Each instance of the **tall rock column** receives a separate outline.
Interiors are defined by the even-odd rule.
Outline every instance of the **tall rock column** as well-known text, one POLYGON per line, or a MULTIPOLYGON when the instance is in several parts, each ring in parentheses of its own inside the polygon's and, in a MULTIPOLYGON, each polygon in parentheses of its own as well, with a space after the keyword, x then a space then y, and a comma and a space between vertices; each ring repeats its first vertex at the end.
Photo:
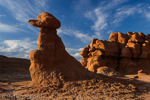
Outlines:
POLYGON ((30 52, 29 56, 31 60, 30 71, 31 76, 32 80, 30 84, 30 86, 33 85, 48 85, 52 83, 52 84, 59 85, 66 81, 73 81, 83 79, 87 79, 91 77, 89 73, 92 73, 87 70, 74 58, 70 55, 69 55, 65 49, 65 47, 61 39, 57 34, 57 30, 61 25, 60 21, 57 19, 52 15, 46 12, 44 12, 39 15, 37 20, 29 20, 29 23, 34 26, 40 28, 40 33, 38 38, 37 41, 38 48, 35 50, 30 52))

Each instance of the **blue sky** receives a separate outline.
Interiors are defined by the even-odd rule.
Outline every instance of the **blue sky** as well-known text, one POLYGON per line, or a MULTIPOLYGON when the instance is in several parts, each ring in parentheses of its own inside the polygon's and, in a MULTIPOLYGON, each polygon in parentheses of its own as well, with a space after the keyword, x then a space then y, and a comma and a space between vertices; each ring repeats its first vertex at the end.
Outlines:
POLYGON ((4 55, 10 57, 29 58, 29 52, 36 49, 37 47, 36 41, 38 37, 39 33, 39 28, 31 26, 28 22, 29 19, 36 19, 39 14, 43 12, 48 12, 52 14, 61 21, 61 27, 57 30, 59 35, 63 41, 68 52, 77 59, 79 60, 82 58, 79 55, 80 52, 85 46, 90 44, 93 38, 96 38, 104 40, 108 40, 109 36, 112 32, 119 32, 126 33, 127 31, 138 32, 142 32, 149 35, 150 29, 150 0, 0 0, 0 55, 4 55))

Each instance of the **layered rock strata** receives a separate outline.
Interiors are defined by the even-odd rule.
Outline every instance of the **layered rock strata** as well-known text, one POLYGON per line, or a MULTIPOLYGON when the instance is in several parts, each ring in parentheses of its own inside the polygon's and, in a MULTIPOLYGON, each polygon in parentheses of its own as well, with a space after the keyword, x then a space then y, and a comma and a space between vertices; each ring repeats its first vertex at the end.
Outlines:
POLYGON ((12 57, 8 57, 0 55, 0 81, 5 82, 12 82, 26 80, 31 80, 29 71, 30 61, 31 60, 25 59, 12 57))
POLYGON ((119 71, 120 72, 126 74, 134 74, 138 72, 138 70, 142 70, 147 73, 150 73, 150 34, 146 35, 144 33, 140 32, 139 33, 135 32, 128 32, 125 34, 124 34, 120 32, 114 32, 110 34, 109 41, 103 40, 93 39, 91 44, 86 46, 81 52, 80 55, 84 56, 83 57, 80 62, 84 67, 93 72, 98 72, 98 68, 105 66, 112 68, 119 71))

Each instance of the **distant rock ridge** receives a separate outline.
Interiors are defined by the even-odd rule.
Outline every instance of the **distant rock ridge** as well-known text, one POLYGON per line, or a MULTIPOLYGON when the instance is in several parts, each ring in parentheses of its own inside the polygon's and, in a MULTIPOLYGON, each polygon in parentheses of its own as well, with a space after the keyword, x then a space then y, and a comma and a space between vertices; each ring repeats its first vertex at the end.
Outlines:
POLYGON ((146 35, 144 33, 140 32, 128 32, 124 34, 120 32, 114 32, 110 34, 109 41, 103 40, 93 39, 91 44, 86 46, 80 53, 83 57, 80 62, 84 67, 93 72, 97 73, 100 67, 106 66, 114 69, 117 70, 122 73, 127 74, 134 74, 138 73, 139 70, 142 70, 147 73, 150 73, 150 34, 146 35))
POLYGON ((31 80, 29 71, 30 61, 29 59, 25 59, 12 57, 8 57, 0 55, 0 81, 10 81, 8 82, 15 81, 30 80, 31 80))

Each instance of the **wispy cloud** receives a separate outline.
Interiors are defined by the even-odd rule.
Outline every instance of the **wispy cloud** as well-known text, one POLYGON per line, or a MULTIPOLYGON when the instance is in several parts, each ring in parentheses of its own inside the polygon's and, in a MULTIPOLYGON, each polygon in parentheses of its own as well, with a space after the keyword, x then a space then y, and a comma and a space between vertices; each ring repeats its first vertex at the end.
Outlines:
POLYGON ((113 0, 108 2, 105 1, 100 3, 100 5, 93 10, 86 12, 84 16, 89 19, 92 20, 93 20, 94 24, 95 25, 91 26, 91 29, 95 31, 95 35, 99 37, 104 33, 104 31, 108 29, 109 25, 110 21, 109 23, 110 17, 112 18, 111 12, 109 12, 113 10, 111 9, 113 9, 117 6, 127 1, 128 0, 113 0))
MULTIPOLYGON (((10 56, 14 57, 27 58, 28 60, 29 56, 29 52, 36 49, 37 47, 36 41, 31 41, 31 39, 29 38, 23 38, 25 39, 15 40, 5 40, 0 44, 2 45, 4 45, 0 47, 0 53, 3 55, 7 56, 11 57, 10 56)), ((79 49, 71 48, 66 48, 67 52, 68 52, 74 57, 78 60, 79 60, 83 57, 79 55, 80 51, 84 48, 77 48, 79 49)))
POLYGON ((142 9, 143 15, 145 15, 145 16, 150 22, 150 7, 147 3, 145 6, 144 4, 145 9, 142 9))
MULTIPOLYGON (((16 20, 20 22, 20 24, 18 26, 18 28, 14 27, 14 24, 12 27, 9 25, 3 24, 3 26, 0 22, 0 25, 3 27, 0 27, 1 30, 0 31, 7 32, 12 32, 10 31, 15 32, 20 31, 20 30, 25 32, 26 31, 20 28, 26 27, 30 29, 35 32, 38 32, 34 29, 32 28, 34 27, 29 26, 28 21, 30 19, 35 19, 41 12, 46 10, 48 6, 46 5, 48 4, 46 4, 48 0, 0 0, 0 6, 2 6, 9 10, 10 11, 10 15, 12 15, 12 17, 16 20), (21 23, 22 27, 19 26, 20 25, 21 23), (2 28, 4 29, 1 29, 2 28)), ((3 16, 5 15, 0 15, 0 17, 3 16)))
POLYGON ((34 18, 43 11, 41 10, 46 8, 45 5, 47 0, 33 0, 35 1, 27 0, 0 0, 0 5, 4 6, 5 7, 12 12, 13 17, 17 20, 21 22, 27 22, 30 18, 34 18))
POLYGON ((5 17, 5 15, 0 15, 0 17, 5 17))
POLYGON ((79 61, 83 58, 81 57, 83 56, 79 55, 81 53, 77 53, 73 54, 70 54, 79 61))
POLYGON ((34 50, 35 48, 36 50, 37 44, 36 46, 36 41, 31 41, 30 38, 24 38, 26 39, 18 40, 5 40, 0 44, 4 46, 0 47, 0 53, 7 56, 19 57, 23 58, 27 58, 30 56, 28 56, 30 51, 34 50))
POLYGON ((69 52, 69 54, 70 54, 79 61, 81 60, 82 56, 81 57, 80 53, 83 48, 77 48, 79 49, 71 48, 66 48, 67 52, 69 52))
POLYGON ((150 20, 150 12, 146 12, 145 15, 148 20, 150 20))
POLYGON ((0 24, 0 32, 8 32, 10 33, 14 32, 14 33, 18 31, 24 31, 14 26, 1 23, 0 24))
POLYGON ((64 27, 57 30, 58 35, 59 34, 64 34, 70 36, 75 36, 75 38, 77 38, 84 43, 86 43, 90 41, 97 36, 92 35, 91 37, 88 33, 87 33, 79 31, 80 30, 76 30, 72 28, 68 28, 64 27))
POLYGON ((69 52, 78 52, 82 50, 83 48, 76 49, 72 48, 67 48, 65 49, 69 52))
POLYGON ((107 1, 107 2, 105 1, 100 3, 99 6, 94 9, 90 11, 86 12, 84 16, 89 19, 93 21, 94 25, 90 27, 92 28, 91 29, 95 31, 95 35, 98 36, 102 36, 102 34, 110 32, 110 29, 112 32, 114 27, 114 29, 120 26, 122 21, 126 20, 124 19, 130 16, 137 16, 137 14, 141 15, 141 17, 144 17, 150 20, 150 14, 149 9, 150 7, 148 5, 144 4, 137 4, 133 6, 134 5, 128 5, 122 6, 123 3, 128 2, 128 0, 113 0, 109 1, 111 0, 107 1))
POLYGON ((141 10, 143 10, 141 6, 141 5, 132 6, 128 5, 127 5, 125 6, 124 6, 120 8, 116 9, 116 12, 114 16, 114 20, 115 21, 111 22, 117 26, 118 26, 118 24, 126 18, 132 15, 133 17, 135 14, 139 14, 144 12, 141 10))

